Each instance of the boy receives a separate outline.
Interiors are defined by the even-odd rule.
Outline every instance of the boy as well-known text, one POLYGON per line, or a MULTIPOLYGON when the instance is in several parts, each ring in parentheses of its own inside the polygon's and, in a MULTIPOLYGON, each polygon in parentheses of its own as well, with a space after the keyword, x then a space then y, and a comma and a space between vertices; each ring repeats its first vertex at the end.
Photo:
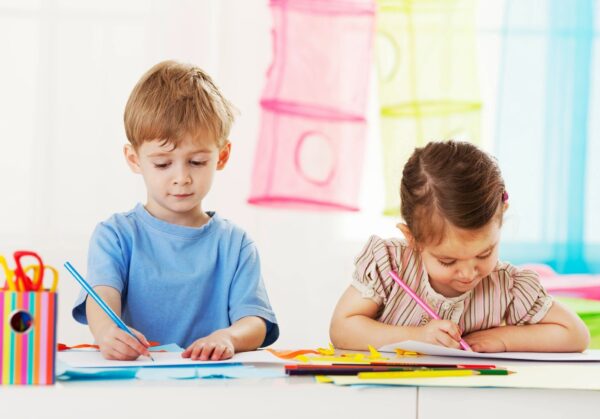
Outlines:
POLYGON ((209 76, 199 68, 167 60, 154 66, 139 81, 129 97, 124 116, 126 132, 130 144, 124 146, 125 158, 132 172, 142 174, 147 190, 147 202, 126 213, 117 213, 96 227, 90 242, 87 277, 93 287, 104 300, 132 329, 143 345, 116 326, 94 301, 81 292, 73 309, 74 319, 88 325, 106 359, 129 360, 148 354, 149 339, 165 343, 176 343, 186 348, 182 357, 204 360, 230 359, 236 352, 251 350, 272 344, 279 336, 279 329, 262 281, 259 258, 254 244, 242 230, 213 212, 204 212, 202 202, 210 189, 215 171, 224 169, 229 157, 231 146, 227 138, 234 118, 232 106, 222 95, 209 76))

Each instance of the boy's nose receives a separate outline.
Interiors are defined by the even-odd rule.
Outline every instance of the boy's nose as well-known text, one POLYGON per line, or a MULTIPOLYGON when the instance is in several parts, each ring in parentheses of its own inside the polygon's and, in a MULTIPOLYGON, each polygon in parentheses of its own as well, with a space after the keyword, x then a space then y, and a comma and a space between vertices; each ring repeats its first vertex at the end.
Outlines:
POLYGON ((189 173, 189 171, 184 168, 181 168, 176 174, 173 180, 173 183, 179 185, 191 183, 191 177, 189 173))

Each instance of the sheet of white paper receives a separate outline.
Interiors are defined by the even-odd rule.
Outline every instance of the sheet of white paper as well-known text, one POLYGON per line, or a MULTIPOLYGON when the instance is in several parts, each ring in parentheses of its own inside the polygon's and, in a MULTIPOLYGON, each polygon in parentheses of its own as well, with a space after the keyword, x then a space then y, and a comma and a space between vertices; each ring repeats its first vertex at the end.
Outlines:
POLYGON ((285 364, 293 363, 294 361, 280 359, 269 352, 264 350, 258 351, 244 352, 236 354, 230 359, 222 361, 193 361, 188 358, 181 358, 180 353, 174 352, 152 353, 155 362, 145 357, 141 357, 134 361, 121 361, 107 360, 103 358, 99 351, 93 352, 85 351, 64 351, 58 353, 58 359, 71 367, 86 368, 125 367, 145 367, 172 366, 213 365, 237 363, 258 363, 262 364, 266 363, 285 364))
POLYGON ((479 353, 461 350, 420 342, 411 341, 406 341, 387 345, 377 349, 382 352, 394 352, 398 349, 417 352, 421 354, 428 355, 470 358, 508 359, 536 361, 584 362, 589 361, 600 361, 600 350, 588 350, 582 353, 550 353, 526 352, 479 353))

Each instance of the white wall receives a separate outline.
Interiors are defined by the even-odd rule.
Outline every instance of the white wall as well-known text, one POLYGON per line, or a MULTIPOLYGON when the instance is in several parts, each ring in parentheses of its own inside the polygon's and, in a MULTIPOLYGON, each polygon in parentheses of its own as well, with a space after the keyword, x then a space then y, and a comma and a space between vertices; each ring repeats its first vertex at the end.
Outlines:
MULTIPOLYGON (((214 209, 247 230, 256 241, 262 257, 264 279, 282 328, 277 348, 327 345, 329 317, 340 295, 351 280, 354 257, 370 234, 395 235, 395 219, 379 216, 383 203, 383 180, 380 169, 376 99, 373 95, 368 119, 372 125, 363 190, 363 212, 355 214, 274 210, 246 205, 260 115, 258 103, 272 51, 270 35, 271 18, 267 0, 142 1, 0 0, 0 190, 0 254, 23 248, 39 251, 48 263, 60 267, 66 259, 85 272, 88 239, 94 226, 112 213, 128 210, 145 197, 142 181, 127 170, 121 150, 126 140, 122 124, 123 107, 136 80, 152 65, 166 58, 195 63, 208 71, 241 112, 231 134, 234 152, 226 170, 219 173, 205 208, 214 209)), ((77 324, 69 313, 79 286, 61 269, 59 320, 59 341, 70 344, 92 341, 86 327, 77 324)), ((482 95, 494 96, 493 64, 484 69, 482 95)), ((499 1, 493 7, 480 13, 483 22, 499 22, 499 1)), ((484 132, 494 125, 487 110, 484 132)), ((485 50, 491 55, 489 46, 498 40, 490 38, 485 50)))

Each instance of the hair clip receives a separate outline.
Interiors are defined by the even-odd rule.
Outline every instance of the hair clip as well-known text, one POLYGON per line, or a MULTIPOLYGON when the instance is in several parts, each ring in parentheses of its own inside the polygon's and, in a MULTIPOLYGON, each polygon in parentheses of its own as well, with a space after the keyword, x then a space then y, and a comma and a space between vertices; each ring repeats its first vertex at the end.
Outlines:
POLYGON ((502 195, 502 201, 503 203, 508 201, 509 196, 507 191, 504 191, 502 195))

